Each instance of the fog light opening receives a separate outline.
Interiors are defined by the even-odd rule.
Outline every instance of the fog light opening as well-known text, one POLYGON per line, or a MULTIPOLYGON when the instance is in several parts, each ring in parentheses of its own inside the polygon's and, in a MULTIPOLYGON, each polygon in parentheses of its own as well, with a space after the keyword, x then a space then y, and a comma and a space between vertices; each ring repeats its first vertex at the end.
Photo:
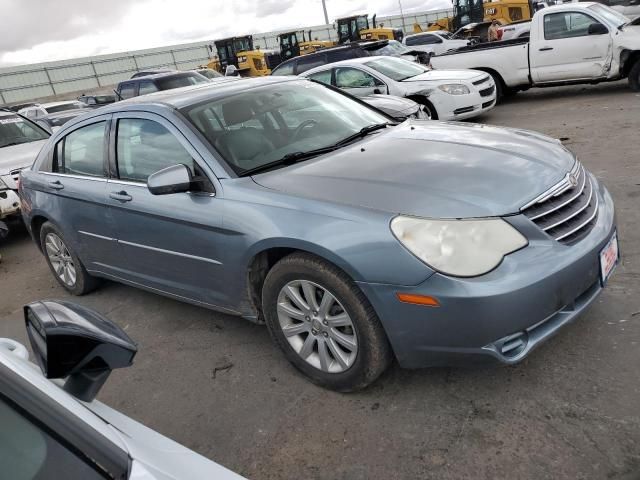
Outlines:
POLYGON ((526 332, 522 332, 513 335, 504 339, 502 343, 499 347, 499 350, 502 355, 507 358, 514 358, 518 356, 526 349, 528 342, 528 336, 526 332))
POLYGON ((423 295, 403 293, 396 293, 397 298, 400 302, 405 303, 423 306, 434 307, 440 307, 440 303, 435 297, 423 295))

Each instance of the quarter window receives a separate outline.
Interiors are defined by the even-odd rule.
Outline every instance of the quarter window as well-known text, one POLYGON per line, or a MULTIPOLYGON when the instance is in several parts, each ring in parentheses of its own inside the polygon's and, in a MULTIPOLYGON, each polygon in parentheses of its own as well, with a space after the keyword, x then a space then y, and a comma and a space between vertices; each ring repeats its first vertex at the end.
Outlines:
POLYGON ((53 172, 94 177, 100 177, 104 176, 104 138, 106 122, 103 121, 80 128, 72 132, 57 144, 55 154, 53 172))
POLYGON ((381 82, 371 75, 363 71, 353 68, 336 68, 336 86, 343 88, 363 88, 381 86, 383 82, 381 82))
POLYGON ((545 39, 548 40, 587 36, 590 25, 600 23, 588 15, 578 12, 564 12, 560 13, 549 14, 544 17, 544 31, 545 39))
POLYGON ((119 178, 125 180, 137 182, 145 182, 150 175, 170 166, 185 164, 194 175, 194 160, 172 133, 158 122, 145 119, 123 119, 118 121, 117 136, 117 163, 119 178))
POLYGON ((319 72, 309 75, 308 79, 309 78, 316 81, 329 85, 331 85, 331 79, 332 75, 331 73, 331 69, 323 71, 319 72))

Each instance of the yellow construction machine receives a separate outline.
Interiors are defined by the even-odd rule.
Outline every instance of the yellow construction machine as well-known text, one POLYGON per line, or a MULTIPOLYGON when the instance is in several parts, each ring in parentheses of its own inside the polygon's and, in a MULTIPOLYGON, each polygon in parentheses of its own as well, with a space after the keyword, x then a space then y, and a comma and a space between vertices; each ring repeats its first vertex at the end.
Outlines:
POLYGON ((372 18, 372 27, 370 27, 369 19, 367 14, 359 15, 342 18, 336 21, 337 25, 339 44, 363 40, 395 40, 402 41, 404 34, 402 29, 385 27, 383 24, 377 25, 376 20, 376 14, 372 18))
POLYGON ((303 31, 295 31, 282 33, 278 35, 278 42, 282 61, 284 61, 297 56, 310 54, 322 48, 326 48, 335 46, 336 42, 328 40, 312 40, 312 33, 310 29, 308 32, 308 41, 307 38, 307 32, 303 31))
POLYGON ((281 61, 279 52, 268 50, 262 50, 254 47, 252 35, 238 37, 232 37, 214 42, 218 53, 218 57, 211 61, 207 66, 218 71, 225 75, 228 66, 233 65, 237 70, 240 76, 249 77, 265 76, 271 74, 271 69, 275 68, 281 61))

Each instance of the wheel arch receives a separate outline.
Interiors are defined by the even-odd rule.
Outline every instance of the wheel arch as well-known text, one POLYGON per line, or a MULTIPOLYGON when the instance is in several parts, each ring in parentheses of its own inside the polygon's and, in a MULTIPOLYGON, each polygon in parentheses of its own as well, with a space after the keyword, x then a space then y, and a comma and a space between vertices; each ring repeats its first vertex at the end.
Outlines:
POLYGON ((626 77, 628 76, 633 66, 636 62, 640 61, 640 50, 626 50, 626 49, 621 52, 620 61, 621 76, 626 77))
POLYGON ((40 240, 40 234, 42 227, 46 222, 51 221, 45 216, 40 214, 36 214, 31 217, 29 224, 32 236, 40 252, 44 254, 40 240))
POLYGON ((305 241, 293 241, 289 239, 271 239, 260 243, 253 248, 248 255, 248 260, 246 264, 244 284, 245 284, 244 294, 245 301, 242 302, 241 311, 249 311, 253 313, 246 316, 256 318, 258 323, 265 323, 262 311, 262 288, 267 275, 274 265, 283 258, 294 253, 304 253, 312 255, 330 263, 344 272, 348 277, 354 281, 358 280, 360 276, 355 269, 337 254, 321 246, 305 241))
POLYGON ((413 94, 411 95, 407 95, 406 99, 407 98, 416 102, 417 103, 424 105, 430 108, 433 114, 432 116, 432 120, 438 120, 438 114, 437 110, 431 101, 426 96, 422 95, 413 94))

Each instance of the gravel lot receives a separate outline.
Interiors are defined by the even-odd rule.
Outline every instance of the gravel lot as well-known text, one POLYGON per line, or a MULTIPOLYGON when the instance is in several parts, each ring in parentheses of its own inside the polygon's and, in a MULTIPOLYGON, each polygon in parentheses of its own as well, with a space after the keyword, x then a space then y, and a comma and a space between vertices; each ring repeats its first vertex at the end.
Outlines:
MULTIPOLYGON (((608 186, 616 202, 623 260, 603 295, 583 317, 540 348, 526 361, 514 367, 407 371, 394 367, 368 391, 349 395, 328 392, 311 385, 292 369, 271 343, 266 329, 237 319, 113 283, 77 301, 108 315, 139 342, 140 351, 134 367, 114 373, 99 398, 134 418, 239 473, 253 479, 297 478, 330 479, 492 479, 496 478, 557 479, 640 479, 640 176, 640 95, 627 90, 626 81, 612 84, 524 92, 479 120, 484 123, 534 129, 561 139, 578 154, 582 162, 608 186)), ((21 305, 37 299, 68 297, 54 281, 44 261, 24 230, 18 227, 0 247, 0 334, 25 342, 21 305)))

